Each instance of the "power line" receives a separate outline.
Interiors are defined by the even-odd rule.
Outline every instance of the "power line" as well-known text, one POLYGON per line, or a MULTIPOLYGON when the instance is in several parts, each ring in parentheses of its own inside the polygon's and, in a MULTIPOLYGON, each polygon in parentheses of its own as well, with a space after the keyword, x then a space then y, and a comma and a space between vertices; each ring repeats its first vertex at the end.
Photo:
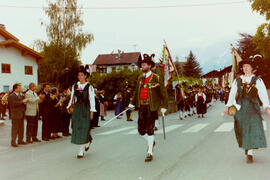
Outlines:
MULTIPOLYGON (((171 8, 176 8, 195 7, 201 7, 214 6, 231 5, 247 3, 249 1, 234 1, 232 2, 228 2, 210 3, 203 3, 191 4, 173 5, 169 5, 151 6, 130 6, 106 7, 85 7, 81 9, 88 10, 119 10, 138 9, 152 9, 171 8)), ((44 7, 32 6, 18 6, 4 5, 0 5, 0 8, 11 8, 30 9, 41 9, 44 7)))

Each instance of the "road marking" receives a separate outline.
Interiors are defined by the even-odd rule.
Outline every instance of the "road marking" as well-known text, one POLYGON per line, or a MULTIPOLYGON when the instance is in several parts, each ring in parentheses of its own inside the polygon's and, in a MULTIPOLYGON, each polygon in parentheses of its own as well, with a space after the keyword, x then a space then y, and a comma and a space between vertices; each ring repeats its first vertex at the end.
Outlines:
MULTIPOLYGON (((173 125, 166 127, 165 128, 165 133, 168 133, 183 126, 183 124, 176 124, 178 125, 173 125)), ((163 134, 163 130, 161 127, 159 130, 154 133, 156 134, 163 134)))
POLYGON ((201 124, 197 124, 189 128, 182 132, 185 133, 194 133, 199 131, 209 125, 207 124, 203 124, 199 123, 201 124))
POLYGON ((232 122, 227 122, 222 124, 213 132, 228 132, 232 131, 234 127, 234 123, 232 122))
POLYGON ((133 135, 138 134, 138 130, 136 129, 135 129, 127 133, 125 134, 127 135, 133 135))
POLYGON ((96 134, 99 135, 108 135, 120 132, 124 131, 135 128, 133 127, 126 127, 122 128, 109 131, 102 133, 96 134))

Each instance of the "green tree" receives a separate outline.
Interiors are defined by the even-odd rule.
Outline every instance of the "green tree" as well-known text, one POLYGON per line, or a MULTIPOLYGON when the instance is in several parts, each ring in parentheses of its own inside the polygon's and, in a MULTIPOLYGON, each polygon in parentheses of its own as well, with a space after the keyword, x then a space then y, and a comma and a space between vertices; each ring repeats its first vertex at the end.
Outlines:
POLYGON ((40 82, 47 82, 62 86, 66 85, 66 80, 62 80, 68 78, 69 83, 73 83, 74 79, 77 79, 73 75, 75 70, 76 72, 81 64, 80 57, 80 52, 85 48, 87 44, 92 42, 94 38, 92 34, 87 33, 83 32, 82 28, 84 24, 82 17, 82 7, 78 5, 77 0, 48 0, 48 7, 44 8, 45 13, 49 19, 49 23, 42 22, 41 24, 46 26, 46 30, 48 38, 48 42, 38 40, 36 43, 37 47, 41 49, 42 53, 45 57, 39 67, 39 78, 40 82))
POLYGON ((257 31, 253 39, 254 42, 257 47, 257 48, 264 57, 266 60, 270 61, 270 19, 270 1, 268 0, 249 0, 251 3, 252 9, 260 14, 260 15, 265 16, 267 22, 261 25, 257 28, 257 31))
POLYGON ((266 17, 266 20, 270 20, 270 1, 268 0, 248 0, 252 3, 251 4, 253 11, 255 11, 266 17))
POLYGON ((260 52, 257 48, 256 44, 253 41, 253 36, 249 34, 244 33, 240 33, 240 38, 237 43, 237 48, 236 48, 240 55, 242 59, 246 60, 250 58, 250 56, 253 56, 257 54, 260 54, 260 52))
POLYGON ((199 63, 197 62, 196 57, 193 53, 191 50, 187 58, 187 62, 184 66, 184 70, 183 72, 184 76, 189 77, 200 77, 202 72, 202 70, 199 63))

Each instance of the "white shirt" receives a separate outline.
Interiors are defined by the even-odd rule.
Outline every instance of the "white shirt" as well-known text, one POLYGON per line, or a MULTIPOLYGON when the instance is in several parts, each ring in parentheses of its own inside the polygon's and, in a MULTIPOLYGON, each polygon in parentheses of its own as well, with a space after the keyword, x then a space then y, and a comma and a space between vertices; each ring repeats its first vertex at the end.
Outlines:
MULTIPOLYGON (((258 95, 263 104, 264 109, 265 108, 269 107, 270 108, 269 102, 269 98, 268 95, 267 90, 263 81, 259 78, 256 82, 256 87, 258 91, 258 95)), ((226 106, 229 107, 233 105, 238 109, 236 110, 240 110, 241 106, 240 105, 236 103, 236 99, 237 89, 237 84, 236 80, 234 80, 229 96, 228 102, 227 102, 226 106)), ((242 75, 242 76, 239 77, 242 79, 242 83, 250 83, 252 79, 255 75, 249 76, 251 77, 246 77, 242 75)))
MULTIPOLYGON (((95 105, 95 95, 93 86, 90 85, 89 88, 89 95, 90 109, 91 107, 90 111, 92 112, 96 112, 95 105)), ((74 98, 75 104, 77 101, 76 97, 74 97, 74 92, 75 92, 74 88, 74 84, 72 87, 71 98, 67 107, 67 110, 71 105, 73 100, 73 96, 74 98)), ((84 87, 89 83, 87 82, 83 84, 82 84, 79 82, 77 82, 78 88, 82 89, 86 88, 84 87)))
POLYGON ((202 96, 205 102, 206 100, 206 95, 203 93, 198 93, 197 95, 196 93, 195 99, 196 103, 198 100, 198 96, 202 96))
POLYGON ((147 72, 149 73, 144 73, 145 78, 147 78, 151 76, 152 75, 152 71, 147 72))

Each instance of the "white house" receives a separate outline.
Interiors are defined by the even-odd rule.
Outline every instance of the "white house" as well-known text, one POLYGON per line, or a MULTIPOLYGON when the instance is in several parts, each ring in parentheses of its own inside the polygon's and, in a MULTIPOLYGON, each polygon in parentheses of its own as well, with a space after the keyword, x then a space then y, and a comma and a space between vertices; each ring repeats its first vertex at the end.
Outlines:
POLYGON ((44 58, 39 53, 28 47, 19 42, 19 39, 7 31, 3 25, 0 25, 0 63, 1 67, 0 78, 0 92, 11 90, 13 85, 16 83, 20 83, 24 86, 28 86, 30 82, 38 83, 38 63, 44 58))
POLYGON ((98 72, 105 73, 110 73, 114 71, 118 71, 126 69, 129 69, 133 71, 138 69, 137 64, 138 61, 141 60, 141 53, 139 52, 128 52, 130 53, 106 54, 102 54, 97 57, 93 64, 96 68, 97 73, 98 72))

